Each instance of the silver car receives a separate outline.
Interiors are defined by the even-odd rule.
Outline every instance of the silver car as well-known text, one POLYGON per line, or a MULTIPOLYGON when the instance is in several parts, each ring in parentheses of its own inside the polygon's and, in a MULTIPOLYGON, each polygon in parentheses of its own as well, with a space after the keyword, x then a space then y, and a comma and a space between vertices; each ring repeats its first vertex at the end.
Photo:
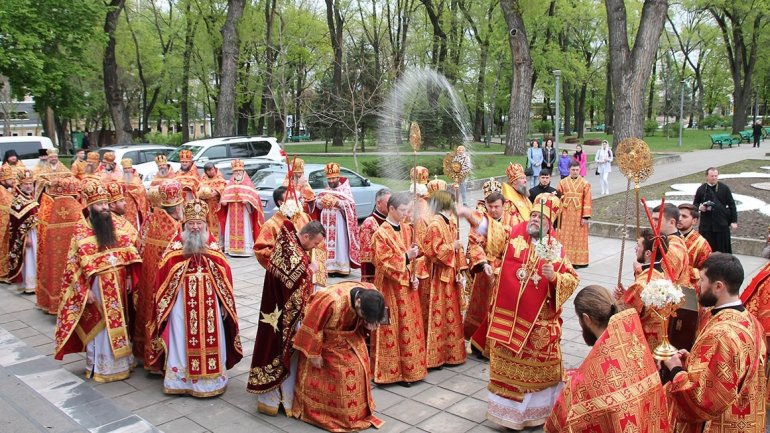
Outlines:
MULTIPOLYGON (((355 203, 358 220, 363 220, 371 214, 374 208, 376 192, 386 186, 372 183, 366 178, 351 170, 341 167, 340 172, 341 177, 348 178, 355 203)), ((277 210, 272 196, 274 189, 282 185, 287 173, 286 165, 276 168, 266 168, 257 172, 252 176, 252 180, 262 200, 265 218, 270 218, 277 210)), ((305 164, 305 174, 312 189, 317 194, 323 191, 328 186, 324 170, 325 166, 321 164, 305 164)))

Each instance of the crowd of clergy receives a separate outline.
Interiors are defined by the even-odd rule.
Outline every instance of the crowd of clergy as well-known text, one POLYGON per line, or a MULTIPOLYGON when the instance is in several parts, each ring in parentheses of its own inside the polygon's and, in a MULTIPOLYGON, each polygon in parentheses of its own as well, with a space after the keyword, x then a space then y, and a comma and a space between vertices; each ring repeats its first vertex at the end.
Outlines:
POLYGON ((735 255, 714 251, 697 231, 700 203, 658 206, 650 211, 652 229, 637 229, 633 282, 581 288, 577 269, 589 266, 588 227, 591 216, 591 186, 575 161, 554 189, 546 170, 540 174, 540 184, 530 191, 523 166, 510 163, 503 181, 491 179, 483 183, 483 198, 473 207, 460 206, 459 191, 418 165, 410 169, 411 187, 406 192, 377 191, 373 212, 360 225, 351 188, 337 163, 326 163, 327 188, 316 192, 308 185, 302 159, 288 160, 285 182, 271 193, 278 211, 266 221, 260 196, 239 159, 231 161, 232 175, 228 180, 209 162, 200 174, 188 150, 179 151, 180 169, 174 170, 163 155, 157 157, 158 172, 147 190, 127 158, 117 162, 113 152, 84 154, 67 168, 50 149, 34 169, 25 168, 13 150, 6 153, 0 174, 0 281, 35 297, 35 306, 56 317, 54 358, 85 351, 85 376, 101 383, 126 379, 137 366, 163 377, 163 392, 205 398, 226 392, 229 370, 244 358, 229 257, 255 257, 265 272, 257 331, 246 390, 257 395, 256 410, 272 417, 284 413, 330 431, 356 431, 384 425, 376 415, 371 384, 409 387, 438 369, 464 363, 469 355, 489 362, 487 419, 505 428, 519 430, 542 426, 549 432, 764 432, 767 397, 767 337, 770 333, 770 263, 761 270, 740 294, 745 272, 735 255), (656 280, 670 280, 697 301, 691 310, 679 309, 677 326, 643 302, 643 289, 656 280), (589 352, 579 369, 565 370, 562 358, 562 311, 571 298, 589 352), (655 349, 670 338, 679 351, 661 358, 655 349), (460 224, 471 226, 467 240, 460 237, 460 224))

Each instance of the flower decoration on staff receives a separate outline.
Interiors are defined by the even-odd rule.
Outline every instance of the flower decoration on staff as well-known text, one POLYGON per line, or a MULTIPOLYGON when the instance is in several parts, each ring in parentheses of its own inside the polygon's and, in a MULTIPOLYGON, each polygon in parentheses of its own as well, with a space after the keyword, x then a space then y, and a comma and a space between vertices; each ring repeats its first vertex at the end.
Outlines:
POLYGON ((287 218, 291 220, 300 210, 300 209, 295 199, 287 199, 279 208, 280 212, 287 218))
POLYGON ((542 237, 535 242, 535 255, 539 258, 549 262, 555 262, 561 260, 562 245, 556 238, 549 235, 548 237, 542 237))
POLYGON ((681 288, 667 279, 659 279, 647 283, 641 292, 640 297, 646 309, 650 310, 663 320, 662 327, 662 338, 660 343, 653 351, 653 357, 658 360, 664 361, 677 353, 677 348, 672 345, 669 340, 668 331, 670 318, 675 315, 675 311, 684 303, 685 299, 684 294, 681 288))

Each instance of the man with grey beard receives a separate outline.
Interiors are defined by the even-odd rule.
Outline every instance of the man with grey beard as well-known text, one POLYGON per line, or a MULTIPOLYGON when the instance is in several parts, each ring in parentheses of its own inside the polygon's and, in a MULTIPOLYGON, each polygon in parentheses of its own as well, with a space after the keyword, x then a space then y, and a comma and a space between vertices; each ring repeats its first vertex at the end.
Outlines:
POLYGON ((506 212, 510 213, 512 218, 511 225, 515 225, 529 220, 530 212, 532 204, 529 199, 528 180, 523 167, 519 164, 510 163, 506 170, 506 174, 508 178, 508 182, 502 185, 502 193, 505 199, 504 208, 506 212))
POLYGON ((188 394, 195 397, 212 397, 224 393, 228 382, 227 370, 239 362, 243 357, 238 329, 238 321, 233 290, 231 269, 218 244, 208 231, 208 204, 195 198, 184 206, 183 219, 183 231, 170 243, 163 256, 157 276, 154 309, 149 327, 149 341, 145 363, 150 370, 164 371, 164 393, 169 394, 188 394), (189 324, 186 318, 198 317, 200 325, 189 324))

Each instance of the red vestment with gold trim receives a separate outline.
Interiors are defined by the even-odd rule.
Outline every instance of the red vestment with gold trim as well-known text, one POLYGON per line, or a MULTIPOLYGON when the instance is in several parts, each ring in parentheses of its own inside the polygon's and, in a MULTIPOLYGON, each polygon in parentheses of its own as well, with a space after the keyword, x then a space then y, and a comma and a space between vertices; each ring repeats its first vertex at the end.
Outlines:
POLYGON ((18 190, 10 206, 10 215, 8 227, 8 231, 10 243, 9 247, 8 260, 9 269, 6 279, 10 281, 14 280, 21 273, 26 251, 27 235, 38 226, 38 203, 31 197, 29 197, 18 190))
POLYGON ((77 224, 83 219, 82 206, 79 200, 71 196, 61 195, 51 195, 44 193, 40 197, 38 232, 36 306, 49 314, 57 314, 62 293, 62 280, 67 264, 69 247, 77 224))
POLYGON ((366 218, 359 228, 359 236, 361 248, 360 258, 361 266, 361 281, 366 282, 373 282, 375 269, 372 260, 373 253, 372 246, 372 238, 375 231, 385 222, 386 216, 381 214, 375 209, 370 216, 366 218))
POLYGON ((684 363, 684 371, 680 372, 666 385, 671 415, 672 433, 764 433, 766 418, 766 381, 767 353, 763 327, 751 313, 728 307, 720 310, 705 323, 684 363))
POLYGON ((583 178, 579 176, 575 179, 569 177, 561 179, 557 186, 557 190, 560 195, 562 208, 559 219, 558 237, 565 247, 567 256, 573 265, 585 266, 589 265, 588 233, 588 223, 583 224, 583 219, 592 217, 592 200, 590 183, 583 178))
POLYGON ((10 206, 13 199, 13 193, 3 186, 0 186, 0 227, 6 228, 0 232, 0 282, 5 280, 9 270, 8 258, 10 241, 10 231, 6 229, 8 228, 10 217, 10 206))
POLYGON ((685 242, 687 249, 692 273, 690 277, 690 287, 694 288, 698 291, 699 274, 699 270, 702 268, 703 264, 712 252, 711 246, 705 238, 696 230, 692 229, 689 233, 685 234, 683 232, 682 237, 685 242))
POLYGON ((545 431, 549 433, 576 432, 609 433, 628 432, 669 433, 667 402, 656 364, 646 343, 639 317, 632 308, 613 315, 606 329, 596 342, 579 368, 569 376, 561 394, 545 426, 545 431))
POLYGON ((440 214, 433 216, 427 228, 427 236, 423 241, 422 248, 430 270, 428 316, 426 338, 426 362, 429 369, 447 364, 452 365, 465 363, 466 355, 462 325, 461 304, 462 288, 457 281, 459 270, 466 258, 462 251, 455 250, 454 244, 458 236, 458 228, 455 221, 440 214))
POLYGON ((338 187, 332 189, 328 187, 317 195, 316 202, 317 206, 320 210, 319 220, 325 228, 327 235, 325 239, 327 254, 327 270, 332 273, 349 274, 351 268, 360 268, 360 254, 359 231, 356 209, 356 204, 353 197, 349 181, 341 176, 338 187), (346 231, 347 243, 342 249, 337 248, 339 233, 342 229, 346 231), (342 217, 342 224, 338 224, 338 212, 342 217), (346 256, 338 257, 343 250, 347 250, 346 256))
POLYGON ((561 339, 561 308, 580 282, 563 248, 560 261, 554 263, 555 281, 549 282, 542 274, 543 259, 537 258, 525 222, 512 227, 496 288, 493 294, 493 304, 489 317, 488 342, 490 346, 490 381, 488 388, 491 392, 488 419, 510 428, 518 428, 543 424, 552 409, 548 405, 519 407, 498 402, 523 402, 526 394, 532 394, 556 388, 562 381, 563 371, 560 343, 561 339))
POLYGON ((181 230, 181 224, 161 208, 153 208, 142 229, 139 253, 142 258, 142 271, 139 278, 137 289, 134 293, 135 319, 132 324, 133 350, 134 355, 139 358, 145 358, 150 347, 145 344, 148 340, 147 329, 147 324, 151 322, 155 305, 155 285, 163 254, 171 241, 176 237, 181 230))
POLYGON ((248 253, 250 255, 253 251, 247 251, 247 247, 253 248, 253 242, 257 237, 264 222, 264 216, 261 199, 254 185, 249 177, 245 173, 240 181, 233 175, 222 193, 221 200, 221 211, 226 214, 226 225, 229 225, 229 233, 225 233, 225 253, 240 255, 248 253), (248 208, 250 230, 247 232, 244 218, 248 208))
POLYGON ((340 282, 316 293, 309 300, 305 317, 294 339, 294 348, 300 352, 293 410, 294 415, 304 421, 334 432, 364 430, 372 426, 379 428, 385 423, 374 415, 375 405, 370 386, 372 378, 363 325, 351 304, 351 288, 356 287, 375 289, 372 284, 356 282, 340 282), (322 357, 323 368, 314 368, 308 359, 322 357))
POLYGON ((134 226, 137 231, 141 230, 141 225, 145 220, 149 210, 149 206, 146 195, 146 190, 140 179, 134 175, 131 182, 126 184, 126 189, 124 194, 126 205, 126 209, 125 218, 134 226))
POLYGON ((510 212, 504 212, 499 222, 484 214, 475 216, 482 223, 477 227, 471 227, 468 244, 468 255, 470 272, 473 277, 473 284, 469 303, 464 320, 464 335, 484 356, 488 356, 488 346, 486 340, 488 325, 488 316, 491 305, 491 289, 495 286, 500 270, 510 231, 516 218, 510 212), (483 266, 488 263, 492 266, 494 274, 490 277, 483 272, 483 266), (483 224, 485 232, 479 233, 483 224))
POLYGON ((224 217, 220 210, 221 206, 220 201, 221 196, 228 182, 223 177, 218 169, 214 168, 216 175, 212 178, 205 174, 201 177, 200 187, 197 194, 200 199, 205 201, 208 205, 209 212, 207 221, 208 225, 209 233, 213 235, 216 239, 221 239, 221 233, 225 225, 224 217))
POLYGON ((630 285, 624 293, 621 301, 626 306, 632 308, 639 314, 645 338, 651 350, 653 350, 661 343, 665 330, 663 329, 664 323, 662 318, 644 305, 641 299, 641 293, 646 285, 648 277, 652 281, 662 279, 668 279, 668 275, 664 274, 659 262, 655 266, 643 265, 642 271, 635 277, 635 281, 630 285))
POLYGON ((130 233, 115 228, 116 246, 100 250, 90 223, 84 219, 76 224, 68 254, 68 258, 62 282, 62 298, 59 306, 55 332, 55 343, 54 358, 60 361, 65 354, 83 352, 87 343, 103 330, 107 331, 113 356, 118 359, 132 354, 127 319, 128 310, 127 283, 137 280, 137 267, 131 265, 142 262, 130 238, 130 233), (102 305, 95 303, 87 303, 88 295, 96 278, 101 293, 102 305))
MULTIPOLYGON (((231 269, 214 237, 209 234, 205 253, 184 257, 181 233, 177 233, 166 249, 156 275, 154 307, 148 327, 148 338, 152 343, 148 349, 146 361, 151 370, 165 370, 169 348, 166 342, 171 338, 180 338, 185 342, 186 369, 183 376, 190 381, 220 377, 239 362, 243 356, 239 332, 238 318, 233 290, 231 269), (185 331, 183 336, 173 336, 168 334, 169 315, 178 300, 184 302, 185 331), (220 335, 224 335, 225 353, 221 353, 220 335), (225 359, 225 364, 221 366, 220 359, 225 359), (220 332, 221 325, 224 332, 220 332)), ((163 389, 168 393, 185 393, 201 397, 207 397, 225 392, 223 387, 203 394, 191 389, 163 389)))
POLYGON ((426 356, 426 344, 420 306, 419 292, 412 288, 410 271, 406 259, 407 247, 412 244, 411 226, 402 223, 397 230, 387 221, 374 233, 373 242, 375 273, 375 286, 383 294, 386 306, 390 309, 390 324, 379 326, 377 330, 371 334, 371 348, 374 379, 375 383, 414 382, 424 379, 427 375, 426 356))

